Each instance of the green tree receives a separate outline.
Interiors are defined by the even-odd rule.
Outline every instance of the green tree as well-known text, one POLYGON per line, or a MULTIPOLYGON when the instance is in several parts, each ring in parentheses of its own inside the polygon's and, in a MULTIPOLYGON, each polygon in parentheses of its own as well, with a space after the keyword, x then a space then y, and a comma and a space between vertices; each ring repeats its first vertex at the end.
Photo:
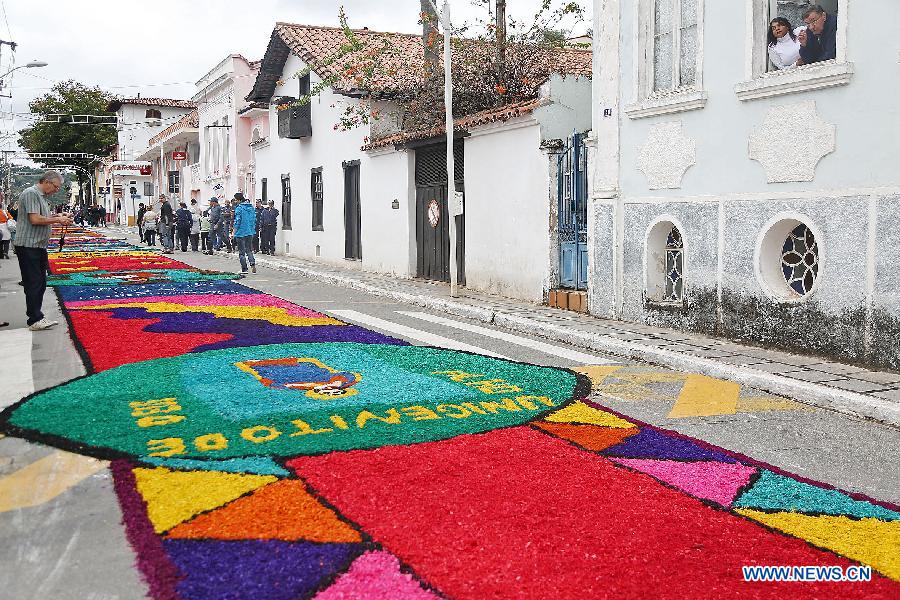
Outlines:
MULTIPOLYGON (((80 121, 76 123, 75 115, 102 115, 115 116, 106 110, 113 97, 97 87, 89 87, 73 80, 58 82, 47 94, 33 100, 29 105, 30 111, 39 116, 59 115, 58 122, 42 120, 20 131, 19 144, 31 153, 83 153, 101 156, 106 154, 109 147, 117 142, 115 125, 80 121)), ((62 164, 74 164, 91 172, 94 165, 92 159, 59 158, 41 160, 50 167, 62 164)), ((77 177, 82 189, 89 189, 87 174, 79 170, 77 177)), ((84 197, 85 201, 92 202, 93 198, 84 197)), ((90 190, 91 196, 95 190, 90 190)))

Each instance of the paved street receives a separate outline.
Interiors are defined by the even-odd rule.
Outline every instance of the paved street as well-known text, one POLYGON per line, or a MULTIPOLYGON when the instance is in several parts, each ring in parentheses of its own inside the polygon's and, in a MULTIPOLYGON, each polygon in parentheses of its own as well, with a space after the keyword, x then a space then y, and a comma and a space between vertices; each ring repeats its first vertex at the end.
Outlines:
POLYGON ((174 262, 86 234, 73 240, 72 252, 54 257, 53 268, 69 319, 66 323, 52 288, 44 298, 47 315, 65 323, 52 331, 30 333, 22 326, 23 301, 13 262, 0 264, 0 311, 13 326, 0 334, 8 381, 2 404, 8 407, 33 391, 50 390, 3 414, 7 433, 0 443, 0 562, 16 568, 2 570, 0 585, 13 597, 125 598, 216 595, 229 586, 262 594, 280 584, 302 597, 357 592, 364 574, 391 597, 445 595, 450 597, 527 596, 552 583, 565 596, 599 591, 597 576, 622 578, 644 571, 671 592, 703 577, 723 589, 795 595, 789 588, 741 582, 740 564, 862 564, 874 566, 873 582, 821 589, 820 596, 896 593, 898 538, 900 491, 900 432, 896 427, 820 408, 734 382, 629 360, 268 268, 235 282, 212 275, 238 270, 235 256, 175 254, 174 262), (621 536, 627 531, 647 544, 664 530, 670 543, 651 554, 694 548, 680 579, 661 575, 650 554, 625 568, 619 552, 645 553, 621 536), (302 364, 316 364, 351 412, 317 412, 325 388, 290 388, 302 364), (305 412, 270 404, 300 389, 313 401, 305 412), (253 378, 224 379, 229 364, 240 364, 263 385, 247 388, 253 378), (299 343, 320 354, 314 363, 291 363, 299 343), (491 392, 527 394, 511 407, 491 392), (227 423, 249 423, 237 437, 228 433, 227 423), (334 437, 355 426, 353 421, 364 439, 334 437), (404 345, 453 350, 436 355, 404 345), (435 517, 459 510, 463 520, 435 517), (514 553, 521 564, 499 566, 514 553), (97 374, 51 390, 90 371, 97 374), (278 446, 289 438, 302 446, 278 446))

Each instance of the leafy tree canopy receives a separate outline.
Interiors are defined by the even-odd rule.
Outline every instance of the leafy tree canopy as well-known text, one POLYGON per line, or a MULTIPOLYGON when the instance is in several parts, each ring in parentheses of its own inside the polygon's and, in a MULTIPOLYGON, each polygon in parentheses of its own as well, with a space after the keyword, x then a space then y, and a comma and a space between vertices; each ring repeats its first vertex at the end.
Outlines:
MULTIPOLYGON (((20 130, 19 144, 28 151, 34 153, 86 153, 101 156, 107 154, 107 148, 117 142, 115 126, 107 124, 92 124, 74 123, 73 115, 114 115, 106 110, 113 99, 111 95, 97 87, 90 87, 72 80, 57 83, 47 94, 33 100, 29 105, 30 111, 38 116, 61 115, 58 122, 38 121, 31 126, 20 130)), ((73 164, 92 171, 91 159, 58 158, 42 160, 47 165, 73 164)), ((80 184, 87 179, 80 171, 78 177, 80 184)))

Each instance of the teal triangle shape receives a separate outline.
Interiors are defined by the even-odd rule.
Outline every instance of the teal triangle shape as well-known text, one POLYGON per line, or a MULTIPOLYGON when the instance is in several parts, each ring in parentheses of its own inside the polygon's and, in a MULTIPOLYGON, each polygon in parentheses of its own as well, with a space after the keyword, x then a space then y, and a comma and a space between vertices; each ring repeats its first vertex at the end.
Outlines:
POLYGON ((873 504, 869 502, 856 500, 841 491, 820 488, 764 469, 754 485, 733 502, 733 508, 749 508, 767 510, 797 512, 809 514, 843 515, 861 518, 871 517, 887 521, 900 520, 900 513, 873 504))

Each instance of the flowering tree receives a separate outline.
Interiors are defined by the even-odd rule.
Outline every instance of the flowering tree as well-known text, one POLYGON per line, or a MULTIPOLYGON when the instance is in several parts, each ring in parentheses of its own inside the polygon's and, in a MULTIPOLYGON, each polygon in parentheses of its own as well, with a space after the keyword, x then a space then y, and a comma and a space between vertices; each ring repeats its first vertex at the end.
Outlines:
MULTIPOLYGON (((584 19, 584 9, 576 2, 544 0, 539 10, 527 21, 505 17, 505 2, 497 1, 496 12, 490 0, 469 0, 481 10, 481 16, 474 21, 455 28, 451 43, 454 96, 453 108, 455 117, 537 97, 541 86, 558 67, 564 53, 572 48, 567 37, 584 19)), ((420 23, 423 27, 422 46, 418 53, 399 47, 388 34, 363 33, 350 28, 343 7, 338 13, 345 40, 339 50, 319 63, 312 64, 292 75, 298 78, 313 72, 330 72, 303 97, 290 104, 281 104, 279 109, 305 104, 327 88, 361 97, 362 101, 347 102, 335 129, 344 130, 366 125, 385 117, 376 106, 378 100, 393 100, 399 108, 396 114, 391 115, 403 130, 429 129, 443 122, 444 112, 443 85, 444 67, 439 48, 444 44, 437 28, 436 16, 426 0, 421 1, 420 23)))

